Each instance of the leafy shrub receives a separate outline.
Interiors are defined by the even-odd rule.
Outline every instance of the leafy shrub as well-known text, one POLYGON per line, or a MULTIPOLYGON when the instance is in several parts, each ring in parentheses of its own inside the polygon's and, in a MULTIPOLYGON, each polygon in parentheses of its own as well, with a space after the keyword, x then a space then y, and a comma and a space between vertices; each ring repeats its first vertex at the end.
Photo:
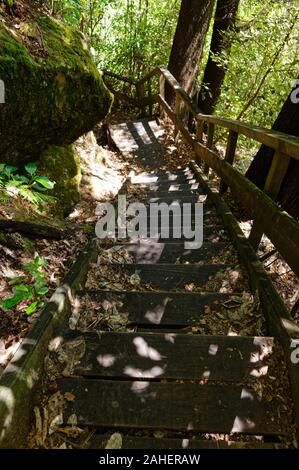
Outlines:
POLYGON ((9 165, 0 164, 0 189, 2 188, 7 194, 14 197, 19 196, 26 199, 31 203, 41 209, 44 203, 54 199, 53 197, 45 193, 45 192, 54 188, 55 182, 51 181, 46 177, 37 174, 37 167, 35 163, 30 163, 24 166, 26 174, 24 176, 17 173, 17 167, 9 165))
POLYGON ((27 275, 14 277, 9 283, 12 288, 13 295, 9 298, 1 302, 0 306, 4 309, 10 309, 14 307, 22 301, 29 298, 32 301, 25 311, 28 316, 44 305, 43 297, 48 293, 47 281, 41 270, 46 266, 47 261, 36 255, 33 261, 24 265, 24 269, 29 272, 27 275))

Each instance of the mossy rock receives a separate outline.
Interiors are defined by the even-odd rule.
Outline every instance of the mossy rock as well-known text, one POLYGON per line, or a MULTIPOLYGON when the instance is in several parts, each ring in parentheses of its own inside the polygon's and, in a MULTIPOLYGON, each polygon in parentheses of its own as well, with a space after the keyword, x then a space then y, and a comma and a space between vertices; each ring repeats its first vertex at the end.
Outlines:
POLYGON ((1 161, 13 164, 18 164, 38 159, 42 149, 50 145, 58 146, 71 144, 80 136, 90 130, 109 112, 113 97, 104 84, 101 76, 95 65, 82 35, 66 25, 52 18, 34 13, 18 29, 0 22, 0 78, 5 84, 5 104, 1 104, 0 121, 0 145, 1 161))
POLYGON ((59 205, 62 207, 64 214, 68 214, 80 199, 80 193, 81 171, 79 158, 72 145, 63 147, 51 146, 44 150, 41 155, 38 163, 39 173, 47 177, 56 183, 53 190, 49 193, 57 198, 59 205))

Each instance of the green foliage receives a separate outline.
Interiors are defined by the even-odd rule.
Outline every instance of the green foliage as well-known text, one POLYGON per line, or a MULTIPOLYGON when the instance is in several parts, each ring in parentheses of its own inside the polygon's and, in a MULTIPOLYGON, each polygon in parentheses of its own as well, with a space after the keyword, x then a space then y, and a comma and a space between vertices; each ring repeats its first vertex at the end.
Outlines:
POLYGON ((43 274, 42 270, 48 262, 36 255, 33 261, 24 265, 23 267, 29 274, 22 276, 18 276, 12 279, 9 283, 12 288, 12 296, 9 298, 1 302, 0 306, 4 309, 10 309, 14 307, 22 301, 27 299, 32 301, 25 310, 25 312, 28 316, 44 305, 43 297, 48 293, 47 281, 43 274))
POLYGON ((44 203, 53 200, 54 198, 44 193, 45 191, 54 189, 55 182, 51 181, 46 176, 39 176, 37 173, 37 167, 35 163, 30 163, 24 166, 25 174, 21 175, 17 173, 17 167, 9 165, 0 164, 0 186, 6 195, 12 196, 14 197, 19 196, 22 198, 26 199, 40 209, 42 208, 44 203))
MULTIPOLYGON (((244 121, 254 123, 266 127, 271 127, 290 91, 293 83, 297 77, 299 60, 298 51, 298 43, 299 27, 297 7, 293 1, 246 0, 240 3, 238 30, 233 33, 233 44, 231 54, 227 64, 228 68, 221 95, 216 110, 216 114, 231 118, 239 118, 244 121)), ((253 142, 241 138, 240 142, 251 148, 253 142)), ((220 57, 219 60, 225 61, 226 57, 220 57)))

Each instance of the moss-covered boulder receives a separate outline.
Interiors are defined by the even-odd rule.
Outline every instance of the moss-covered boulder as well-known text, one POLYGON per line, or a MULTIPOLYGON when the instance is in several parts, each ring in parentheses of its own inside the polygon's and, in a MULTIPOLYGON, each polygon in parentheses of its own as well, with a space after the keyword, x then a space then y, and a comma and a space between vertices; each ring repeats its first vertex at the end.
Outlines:
POLYGON ((10 21, 4 16, 2 21, 0 12, 0 79, 5 83, 5 104, 0 104, 0 161, 17 164, 38 159, 42 148, 51 145, 59 146, 72 143, 81 135, 88 131, 108 113, 112 102, 112 96, 105 86, 88 50, 87 44, 81 34, 55 19, 38 14, 26 8, 26 12, 10 21))
POLYGON ((80 160, 72 145, 63 147, 51 146, 44 150, 41 155, 38 163, 39 169, 39 173, 46 176, 51 180, 56 182, 54 188, 51 192, 51 195, 55 196, 65 215, 70 212, 74 206, 80 199, 80 187, 81 177, 80 160))

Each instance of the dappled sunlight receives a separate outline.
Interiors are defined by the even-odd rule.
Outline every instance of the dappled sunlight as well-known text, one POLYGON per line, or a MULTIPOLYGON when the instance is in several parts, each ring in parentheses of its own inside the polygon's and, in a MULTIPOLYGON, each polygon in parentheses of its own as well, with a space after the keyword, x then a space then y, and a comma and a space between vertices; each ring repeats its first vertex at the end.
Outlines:
POLYGON ((170 344, 175 344, 175 339, 177 335, 174 333, 166 333, 164 337, 166 341, 172 343, 170 344))
MULTIPOLYGON (((0 386, 0 402, 1 408, 4 407, 5 411, 5 418, 3 422, 1 422, 2 430, 1 428, 0 435, 0 441, 2 441, 5 437, 12 423, 14 412, 15 404, 15 400, 14 395, 11 389, 7 387, 3 386, 0 386)), ((3 415, 3 411, 1 409, 1 415, 3 415)))
POLYGON ((248 418, 236 416, 234 420, 233 426, 230 432, 233 433, 245 433, 254 429, 255 427, 255 423, 253 422, 248 418))
POLYGON ((163 304, 160 304, 155 307, 151 310, 147 310, 144 316, 149 322, 153 324, 158 325, 161 323, 164 313, 165 313, 165 309, 167 305, 172 299, 169 297, 165 297, 163 300, 163 304))
POLYGON ((105 354, 107 355, 101 355, 97 356, 97 360, 100 365, 105 368, 112 367, 116 361, 116 357, 110 354, 105 354))
POLYGON ((148 370, 144 370, 130 366, 126 366, 124 370, 124 374, 129 376, 133 378, 140 378, 153 379, 158 377, 164 374, 165 370, 165 365, 163 368, 158 366, 155 366, 148 370))
POLYGON ((148 358, 154 361, 159 361, 163 359, 163 358, 160 353, 153 348, 148 345, 144 338, 140 337, 136 337, 132 340, 136 348, 137 353, 142 357, 148 358))
POLYGON ((217 354, 219 347, 218 345, 214 344, 210 344, 208 352, 210 356, 211 355, 215 356, 217 354))
POLYGON ((147 401, 151 401, 155 400, 159 397, 158 396, 157 392, 151 390, 151 386, 150 382, 148 382, 134 381, 131 386, 131 390, 133 394, 137 396, 143 404, 147 402, 147 401))
POLYGON ((264 376, 266 376, 268 373, 268 366, 264 366, 259 369, 254 369, 251 371, 250 372, 250 376, 257 378, 264 376))

